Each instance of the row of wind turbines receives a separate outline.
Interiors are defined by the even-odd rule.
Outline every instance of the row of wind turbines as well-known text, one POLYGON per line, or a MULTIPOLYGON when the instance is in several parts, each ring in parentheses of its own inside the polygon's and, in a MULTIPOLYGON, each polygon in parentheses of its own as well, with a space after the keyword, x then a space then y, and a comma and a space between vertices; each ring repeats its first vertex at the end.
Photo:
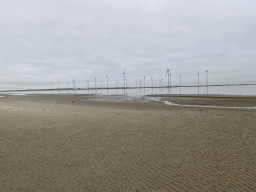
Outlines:
MULTIPOLYGON (((128 87, 127 84, 127 77, 126 72, 124 69, 123 76, 123 87, 119 87, 118 82, 118 80, 115 80, 117 83, 116 87, 109 87, 109 79, 108 75, 106 75, 107 83, 106 87, 102 87, 102 80, 101 83, 101 87, 98 87, 97 84, 97 79, 98 78, 94 77, 94 86, 91 86, 90 88, 90 82, 89 80, 85 81, 87 82, 87 87, 81 89, 88 89, 86 90, 93 89, 120 89, 137 88, 170 88, 172 87, 171 82, 171 77, 172 75, 170 70, 168 68, 165 75, 168 79, 168 86, 164 86, 163 83, 163 79, 160 79, 159 82, 159 86, 156 85, 156 80, 155 83, 155 87, 154 84, 154 78, 151 77, 152 86, 151 87, 149 86, 146 87, 145 82, 146 82, 146 78, 144 75, 143 80, 143 81, 140 79, 136 79, 136 87, 128 87), (142 84, 142 83, 144 83, 143 87, 142 84), (138 85, 139 83, 139 87, 138 85)), ((76 89, 75 80, 75 79, 70 83, 71 82, 67 82, 67 88, 61 88, 59 78, 57 82, 58 86, 58 89, 76 89), (73 86, 73 88, 71 88, 71 83, 73 86)), ((207 94, 208 92, 208 72, 209 72, 206 68, 205 74, 206 72, 206 80, 207 94)), ((199 92, 200 83, 199 85, 200 69, 197 74, 198 78, 198 94, 199 92)), ((178 86, 176 85, 175 87, 182 87, 181 82, 181 73, 179 77, 180 79, 180 85, 178 86)), ((51 82, 51 89, 53 89, 53 82, 51 82)), ((189 86, 185 86, 183 87, 187 87, 189 86)), ((196 86, 192 86, 190 87, 194 87, 196 86)))

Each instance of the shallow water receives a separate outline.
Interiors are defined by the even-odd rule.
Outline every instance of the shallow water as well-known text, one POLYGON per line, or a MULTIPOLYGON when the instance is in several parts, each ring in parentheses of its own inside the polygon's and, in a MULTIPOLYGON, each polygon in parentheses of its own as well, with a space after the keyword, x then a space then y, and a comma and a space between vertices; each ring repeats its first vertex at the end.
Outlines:
POLYGON ((236 107, 220 106, 204 105, 190 105, 182 104, 178 104, 168 101, 163 100, 163 98, 157 97, 148 97, 151 99, 155 101, 162 102, 163 102, 168 105, 176 106, 187 107, 191 107, 206 108, 217 108, 222 109, 220 108, 227 109, 254 109, 255 111, 256 107, 236 107))
POLYGON ((94 89, 88 90, 84 89, 68 90, 59 90, 37 91, 26 91, 6 92, 2 92, 2 94, 20 95, 31 94, 88 94, 111 95, 129 95, 134 96, 139 95, 162 94, 205 94, 228 95, 256 95, 256 85, 244 85, 242 86, 212 86, 208 87, 208 91, 207 92, 207 87, 200 87, 198 90, 198 87, 186 87, 178 88, 180 87, 164 88, 143 88, 131 89, 133 88, 127 89, 94 89))

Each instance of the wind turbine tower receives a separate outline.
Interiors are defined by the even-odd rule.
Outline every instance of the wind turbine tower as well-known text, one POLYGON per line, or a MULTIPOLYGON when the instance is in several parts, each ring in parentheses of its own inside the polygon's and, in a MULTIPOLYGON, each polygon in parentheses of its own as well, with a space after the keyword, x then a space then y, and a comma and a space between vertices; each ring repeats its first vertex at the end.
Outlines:
POLYGON ((117 94, 118 92, 118 80, 116 80, 117 82, 117 94))
POLYGON ((168 87, 171 87, 171 74, 169 69, 168 68, 166 73, 168 77, 168 87), (170 81, 170 85, 169 83, 170 81))
POLYGON ((206 81, 207 91, 207 95, 208 93, 208 72, 209 72, 206 67, 206 81))
POLYGON ((123 73, 124 77, 124 90, 125 88, 125 69, 123 73))
POLYGON ((107 90, 108 88, 108 76, 106 76, 107 80, 107 90))
POLYGON ((181 73, 179 77, 180 77, 180 95, 181 93, 181 73))
POLYGON ((57 81, 58 85, 59 90, 60 89, 60 85, 59 78, 58 79, 58 83, 57 81))
POLYGON ((169 86, 169 70, 168 68, 166 73, 168 77, 168 88, 169 86))
POLYGON ((198 76, 198 95, 199 93, 199 77, 200 69, 197 74, 198 76))
POLYGON ((73 79, 73 88, 75 91, 75 79, 73 79))

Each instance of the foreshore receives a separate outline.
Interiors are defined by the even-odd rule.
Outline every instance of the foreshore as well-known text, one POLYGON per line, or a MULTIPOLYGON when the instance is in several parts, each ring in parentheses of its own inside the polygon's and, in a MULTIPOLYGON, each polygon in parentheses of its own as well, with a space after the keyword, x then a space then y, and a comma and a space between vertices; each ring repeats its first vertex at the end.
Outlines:
POLYGON ((22 96, 6 95, 0 98, 0 116, 1 120, 0 131, 0 191, 92 191, 102 191, 107 192, 124 191, 162 191, 254 191, 256 187, 256 128, 256 110, 249 108, 256 107, 256 97, 190 97, 182 95, 175 97, 153 95, 161 100, 181 105, 196 105, 200 107, 167 105, 163 102, 155 101, 148 96, 138 97, 83 95, 26 95, 22 96), (201 107, 199 106, 209 106, 248 107, 247 109, 213 108, 201 107))

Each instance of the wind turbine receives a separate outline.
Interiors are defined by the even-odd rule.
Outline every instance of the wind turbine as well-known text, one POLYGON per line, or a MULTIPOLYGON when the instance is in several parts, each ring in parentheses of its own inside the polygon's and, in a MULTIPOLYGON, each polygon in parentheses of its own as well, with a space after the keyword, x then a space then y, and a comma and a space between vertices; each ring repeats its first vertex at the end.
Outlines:
POLYGON ((151 76, 152 86, 152 95, 153 93, 153 78, 151 76))
POLYGON ((144 95, 145 93, 145 75, 144 77, 144 95))
POLYGON ((58 83, 57 81, 58 85, 59 90, 60 89, 60 85, 59 78, 58 79, 58 83))
POLYGON ((75 79, 73 79, 73 88, 75 91, 75 79))
POLYGON ((208 93, 208 72, 209 72, 206 67, 206 81, 207 91, 207 95, 208 93))
POLYGON ((140 89, 140 94, 142 90, 141 91, 142 87, 142 80, 140 78, 139 82, 140 86, 139 91, 140 89))
POLYGON ((95 80, 95 89, 97 89, 96 78, 96 76, 94 80, 95 80))
POLYGON ((160 79, 159 82, 159 87, 163 87, 163 79, 160 79))
POLYGON ((118 80, 114 80, 117 81, 117 94, 118 92, 118 80))
POLYGON ((159 88, 162 93, 163 90, 163 80, 162 78, 159 82, 159 88))
POLYGON ((107 80, 107 90, 108 88, 108 76, 106 76, 107 80))
POLYGON ((126 81, 125 76, 125 69, 123 73, 124 77, 124 90, 125 88, 125 79, 126 81))
POLYGON ((171 87, 171 73, 169 69, 168 68, 166 73, 168 77, 168 87, 171 87), (169 83, 170 81, 170 85, 169 83))
POLYGON ((199 93, 199 77, 200 69, 197 74, 198 76, 198 95, 199 93))
POLYGON ((181 93, 181 73, 179 77, 180 77, 180 95, 181 93))

